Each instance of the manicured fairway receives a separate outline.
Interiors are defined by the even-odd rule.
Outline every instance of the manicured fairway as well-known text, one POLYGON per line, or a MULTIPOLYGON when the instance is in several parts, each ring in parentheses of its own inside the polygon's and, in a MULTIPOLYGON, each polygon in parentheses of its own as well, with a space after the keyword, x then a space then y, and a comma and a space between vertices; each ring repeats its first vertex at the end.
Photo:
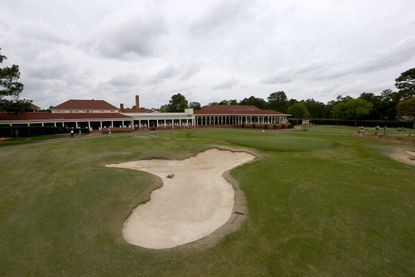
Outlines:
POLYGON ((360 275, 383 276, 415 276, 415 167, 399 163, 383 154, 386 150, 403 146, 344 135, 307 133, 291 131, 232 129, 206 129, 120 134, 42 144, 33 144, 0 148, 0 276, 252 276, 353 276, 360 275), (232 171, 232 176, 238 180, 247 197, 249 213, 241 229, 229 235, 213 247, 183 247, 167 250, 148 250, 127 244, 121 237, 122 222, 139 202, 147 199, 152 189, 160 185, 156 177, 137 171, 115 168, 104 168, 105 164, 160 157, 182 158, 219 144, 253 149, 260 155, 260 159, 232 171))
MULTIPOLYGON (((311 125, 306 127, 307 132, 311 133, 326 134, 345 134, 349 135, 358 134, 359 126, 354 127, 350 126, 323 125, 311 125)), ((364 127, 364 133, 367 135, 375 135, 377 132, 377 135, 381 136, 385 135, 390 136, 397 136, 401 137, 408 136, 415 136, 415 129, 404 129, 400 131, 399 128, 387 128, 385 129, 381 127, 377 130, 373 127, 364 127)), ((298 131, 303 131, 304 127, 302 125, 298 125, 294 128, 298 131)))

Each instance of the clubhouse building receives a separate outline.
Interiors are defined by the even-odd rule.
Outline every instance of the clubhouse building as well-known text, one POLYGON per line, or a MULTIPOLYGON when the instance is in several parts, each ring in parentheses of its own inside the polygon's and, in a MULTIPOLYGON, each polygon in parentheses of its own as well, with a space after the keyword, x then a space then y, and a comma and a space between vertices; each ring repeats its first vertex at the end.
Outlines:
POLYGON ((103 100, 69 100, 56 106, 49 112, 38 112, 36 108, 31 112, 27 112, 19 114, 0 113, 0 126, 45 126, 83 128, 88 128, 91 130, 98 130, 104 128, 115 128, 119 127, 139 129, 144 128, 168 128, 202 126, 227 126, 247 124, 259 124, 263 125, 270 124, 287 124, 289 115, 272 110, 266 110, 260 109, 254 106, 236 105, 217 105, 205 107, 199 110, 187 109, 181 113, 167 113, 141 108, 138 94, 135 99, 135 106, 132 108, 124 108, 123 104, 118 108, 103 100))

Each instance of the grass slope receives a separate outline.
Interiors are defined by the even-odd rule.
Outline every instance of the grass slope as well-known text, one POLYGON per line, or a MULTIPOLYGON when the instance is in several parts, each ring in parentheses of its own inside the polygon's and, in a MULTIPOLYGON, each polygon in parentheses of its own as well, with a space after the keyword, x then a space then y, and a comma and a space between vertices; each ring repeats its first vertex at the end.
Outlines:
POLYGON ((252 130, 210 129, 206 130, 186 130, 149 133, 117 134, 82 140, 4 148, 0 150, 0 276, 80 276, 130 276, 134 275, 157 276, 265 276, 288 275, 415 275, 415 183, 415 171, 413 167, 399 163, 375 151, 374 147, 391 146, 390 144, 345 136, 252 130), (154 251, 129 245, 121 238, 121 228, 123 220, 137 203, 146 199, 153 188, 159 186, 157 178, 145 173, 113 168, 104 168, 104 164, 154 157, 182 158, 212 145, 236 145, 255 149, 263 156, 260 160, 233 170, 232 174, 240 183, 247 197, 249 212, 248 217, 240 230, 228 236, 212 248, 181 248, 154 251))
POLYGON ((68 137, 68 135, 66 134, 53 134, 51 135, 46 135, 38 136, 26 137, 8 138, 5 140, 0 140, 0 147, 3 146, 16 145, 21 144, 25 144, 43 141, 60 138, 68 137))

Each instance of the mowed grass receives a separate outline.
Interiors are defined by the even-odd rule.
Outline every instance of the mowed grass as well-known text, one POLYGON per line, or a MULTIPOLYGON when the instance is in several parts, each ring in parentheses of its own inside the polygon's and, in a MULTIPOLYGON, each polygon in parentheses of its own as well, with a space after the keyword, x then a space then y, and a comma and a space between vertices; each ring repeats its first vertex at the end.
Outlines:
MULTIPOLYGON (((353 135, 357 135, 359 130, 360 126, 350 126, 328 125, 310 125, 306 127, 307 132, 311 133, 326 134, 334 134, 353 135)), ((381 127, 377 130, 373 127, 364 127, 364 134, 372 136, 377 134, 379 136, 400 136, 398 137, 407 136, 415 136, 415 129, 407 129, 399 130, 399 128, 385 128, 381 127)), ((304 130, 304 126, 300 125, 295 126, 295 130, 303 132, 304 130)))
POLYGON ((23 144, 33 143, 36 142, 43 141, 60 138, 68 137, 68 134, 54 134, 50 135, 35 136, 29 137, 17 137, 9 138, 2 140, 0 140, 0 147, 5 146, 23 144))
POLYGON ((395 145, 346 136, 266 130, 206 129, 124 134, 116 134, 88 139, 0 148, 0 276, 166 276, 332 276, 336 275, 415 276, 415 168, 395 161, 374 150, 395 145), (241 229, 227 236, 215 246, 209 248, 197 246, 164 250, 149 250, 127 244, 121 237, 122 222, 139 202, 147 199, 152 189, 160 185, 156 177, 142 172, 104 167, 105 164, 155 157, 183 158, 212 146, 237 146, 253 149, 260 155, 260 159, 232 170, 232 174, 239 182, 247 197, 249 213, 241 229))

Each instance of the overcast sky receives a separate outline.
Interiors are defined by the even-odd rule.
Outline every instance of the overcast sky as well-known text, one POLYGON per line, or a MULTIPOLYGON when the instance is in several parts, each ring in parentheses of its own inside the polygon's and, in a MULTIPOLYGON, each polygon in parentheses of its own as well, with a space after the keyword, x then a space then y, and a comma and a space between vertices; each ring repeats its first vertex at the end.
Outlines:
POLYGON ((252 95, 265 98, 274 91, 284 90, 289 98, 303 99, 312 98, 325 102, 341 94, 355 96, 364 91, 378 93, 385 88, 394 88, 394 80, 402 72, 415 66, 415 0, 282 0, 256 1, 234 0, 218 1, 140 0, 98 0, 81 1, 41 0, 0 0, 0 45, 9 62, 20 65, 21 79, 25 86, 23 96, 44 108, 58 104, 68 99, 104 99, 117 106, 121 103, 132 106, 135 94, 141 95, 141 106, 152 108, 167 103, 173 93, 182 92, 189 101, 197 101, 204 104, 225 99, 242 99, 252 95))

